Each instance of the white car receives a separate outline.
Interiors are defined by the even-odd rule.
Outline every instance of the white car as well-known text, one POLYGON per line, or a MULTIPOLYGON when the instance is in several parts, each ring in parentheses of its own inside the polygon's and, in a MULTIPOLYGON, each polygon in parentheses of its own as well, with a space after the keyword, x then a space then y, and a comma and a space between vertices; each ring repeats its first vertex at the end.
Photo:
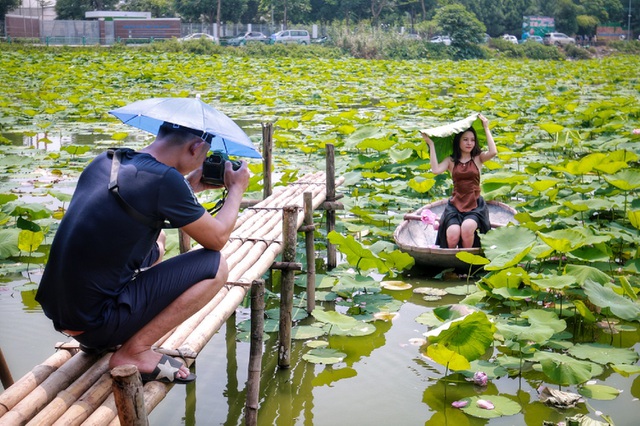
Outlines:
POLYGON ((514 44, 518 44, 518 42, 517 38, 513 35, 506 34, 502 36, 502 38, 514 44))
POLYGON ((433 43, 441 43, 447 46, 451 45, 451 41, 450 37, 445 35, 446 36, 435 36, 430 39, 430 42, 433 43))
POLYGON ((552 32, 550 33, 546 33, 543 38, 545 45, 565 46, 569 44, 575 44, 575 38, 570 37, 563 33, 552 32))

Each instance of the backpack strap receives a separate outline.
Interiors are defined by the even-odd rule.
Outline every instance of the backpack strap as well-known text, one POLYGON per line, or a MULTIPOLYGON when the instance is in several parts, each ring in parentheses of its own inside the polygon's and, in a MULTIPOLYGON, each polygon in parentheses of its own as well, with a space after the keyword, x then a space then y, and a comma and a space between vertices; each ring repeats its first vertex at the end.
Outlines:
POLYGON ((108 150, 107 155, 112 158, 112 164, 110 178, 108 186, 109 191, 114 195, 123 209, 133 218, 139 222, 154 229, 165 228, 172 228, 169 222, 161 220, 156 220, 142 214, 127 202, 119 193, 118 176, 120 166, 123 153, 134 151, 128 148, 122 148, 116 149, 112 148, 108 150))

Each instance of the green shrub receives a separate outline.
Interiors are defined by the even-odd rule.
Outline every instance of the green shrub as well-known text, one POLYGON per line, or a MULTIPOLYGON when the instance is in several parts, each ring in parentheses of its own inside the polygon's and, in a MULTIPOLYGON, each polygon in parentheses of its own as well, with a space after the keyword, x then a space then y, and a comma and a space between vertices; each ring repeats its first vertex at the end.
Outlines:
POLYGON ((608 46, 614 49, 619 52, 631 54, 640 54, 640 41, 632 40, 634 41, 613 41, 608 44, 608 46))
POLYGON ((592 56, 588 50, 574 44, 567 44, 564 48, 565 53, 567 57, 574 59, 590 59, 592 56))
POLYGON ((534 42, 526 42, 519 46, 527 58, 539 60, 561 60, 565 58, 562 53, 556 46, 547 46, 543 44, 534 42))

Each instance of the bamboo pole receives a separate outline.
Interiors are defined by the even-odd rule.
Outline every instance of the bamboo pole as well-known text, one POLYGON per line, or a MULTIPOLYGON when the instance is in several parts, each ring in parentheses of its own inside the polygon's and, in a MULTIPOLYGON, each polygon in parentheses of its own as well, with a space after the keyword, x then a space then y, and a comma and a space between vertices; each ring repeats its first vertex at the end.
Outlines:
POLYGON ((264 280, 257 280, 253 282, 251 290, 251 329, 250 354, 248 370, 247 393, 245 412, 245 424, 248 426, 257 426, 259 402, 260 382, 263 349, 264 317, 265 304, 264 295, 264 280))
POLYGON ((306 285, 307 303, 307 312, 310 313, 315 309, 315 276, 316 272, 315 267, 315 246, 314 233, 315 227, 313 223, 313 207, 312 192, 304 192, 304 208, 305 240, 307 275, 306 285))
MULTIPOLYGON (((335 155, 334 146, 331 144, 326 144, 326 180, 327 184, 326 189, 326 201, 332 202, 335 201, 335 155)), ((327 240, 327 265, 328 269, 334 269, 337 265, 337 254, 336 247, 327 240)), ((327 223, 326 224, 328 234, 335 229, 335 222, 336 218, 335 214, 335 210, 326 210, 327 223)))
POLYGON ((112 391, 112 381, 110 373, 106 372, 72 405, 53 423, 53 426, 77 426, 81 424, 105 401, 112 391))
POLYGON ((0 394, 0 418, 2 418, 6 413, 17 405, 20 401, 24 399, 40 384, 72 357, 71 352, 64 350, 55 353, 41 364, 34 367, 32 370, 17 381, 10 387, 0 394))
MULTIPOLYGON (((279 328, 279 339, 278 364, 280 368, 290 368, 291 337, 294 284, 294 271, 290 269, 284 269, 282 274, 279 328)), ((283 238, 284 242, 282 252, 282 258, 283 262, 295 262, 296 249, 297 223, 297 218, 298 208, 294 206, 290 206, 283 209, 283 238)))
POLYGON ((114 397, 118 411, 118 416, 119 420, 122 425, 140 426, 146 426, 149 424, 144 399, 142 381, 138 368, 134 365, 122 365, 116 367, 111 370, 111 374, 113 381, 113 388, 114 397))
POLYGON ((272 152, 273 142, 272 144, 273 127, 272 123, 262 123, 263 151, 263 198, 266 199, 272 194, 272 177, 271 173, 272 167, 272 152))
POLYGON ((76 380, 65 389, 62 389, 50 403, 41 411, 31 419, 27 425, 33 426, 48 425, 52 424, 82 395, 103 375, 108 371, 108 364, 111 354, 107 354, 101 358, 76 380))
POLYGON ((5 390, 15 383, 14 382, 10 370, 2 352, 0 348, 0 380, 2 384, 5 390))

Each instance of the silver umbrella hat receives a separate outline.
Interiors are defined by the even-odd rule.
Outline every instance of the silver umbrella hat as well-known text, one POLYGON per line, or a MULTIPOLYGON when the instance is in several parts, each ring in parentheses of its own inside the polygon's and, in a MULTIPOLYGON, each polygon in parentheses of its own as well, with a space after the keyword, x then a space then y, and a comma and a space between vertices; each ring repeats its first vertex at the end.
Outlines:
POLYGON ((152 98, 134 102, 126 106, 108 111, 124 123, 156 135, 164 122, 184 127, 188 131, 198 135, 211 144, 211 150, 225 152, 230 155, 252 158, 262 158, 260 154, 246 133, 231 119, 223 113, 197 98, 152 98))

